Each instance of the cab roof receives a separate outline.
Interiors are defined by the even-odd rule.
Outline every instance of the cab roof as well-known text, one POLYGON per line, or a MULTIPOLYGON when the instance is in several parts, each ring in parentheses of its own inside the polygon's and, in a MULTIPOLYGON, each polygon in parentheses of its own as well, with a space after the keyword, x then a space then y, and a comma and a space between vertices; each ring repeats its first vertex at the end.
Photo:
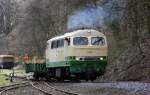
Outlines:
POLYGON ((65 35, 55 37, 49 40, 48 39, 48 43, 50 41, 61 39, 66 37, 77 36, 104 36, 104 34, 96 30, 90 29, 85 29, 83 30, 78 30, 68 33, 63 34, 65 35))

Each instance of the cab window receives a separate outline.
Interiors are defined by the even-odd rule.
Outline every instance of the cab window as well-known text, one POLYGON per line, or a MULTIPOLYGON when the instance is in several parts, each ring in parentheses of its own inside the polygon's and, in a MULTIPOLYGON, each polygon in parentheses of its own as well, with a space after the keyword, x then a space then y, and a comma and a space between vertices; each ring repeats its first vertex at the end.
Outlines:
POLYGON ((86 37, 75 37, 73 40, 73 44, 76 45, 88 45, 88 38, 86 37))
POLYGON ((105 41, 103 37, 92 37, 91 40, 91 44, 94 45, 104 45, 105 43, 105 41))

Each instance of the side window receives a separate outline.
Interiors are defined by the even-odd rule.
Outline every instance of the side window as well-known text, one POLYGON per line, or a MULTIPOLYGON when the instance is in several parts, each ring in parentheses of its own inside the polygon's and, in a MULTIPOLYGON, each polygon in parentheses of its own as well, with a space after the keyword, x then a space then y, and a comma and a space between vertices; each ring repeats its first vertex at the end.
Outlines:
POLYGON ((54 41, 52 41, 51 44, 51 49, 55 48, 54 47, 54 41))
POLYGON ((64 45, 64 39, 60 39, 59 41, 58 39, 58 48, 61 47, 65 46, 64 45))
POLYGON ((54 48, 57 48, 57 41, 54 41, 54 48))
POLYGON ((61 40, 58 40, 57 43, 58 43, 58 47, 57 48, 61 47, 61 40))
POLYGON ((57 41, 52 41, 51 45, 51 49, 56 48, 57 48, 57 41))
POLYGON ((61 40, 56 40, 51 42, 51 49, 55 48, 59 48, 64 46, 64 39, 59 39, 61 40))
POLYGON ((64 39, 62 39, 60 40, 61 44, 60 47, 64 47, 64 39))

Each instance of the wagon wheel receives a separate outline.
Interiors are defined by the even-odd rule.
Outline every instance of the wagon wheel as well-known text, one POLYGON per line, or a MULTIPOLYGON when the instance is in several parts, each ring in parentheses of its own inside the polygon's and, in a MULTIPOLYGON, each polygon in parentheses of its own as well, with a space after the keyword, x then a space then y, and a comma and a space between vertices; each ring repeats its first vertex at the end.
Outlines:
POLYGON ((33 74, 34 80, 38 81, 39 80, 39 76, 37 72, 34 72, 34 76, 33 74))
POLYGON ((50 76, 47 74, 46 73, 45 79, 46 77, 46 81, 51 82, 52 81, 50 76))

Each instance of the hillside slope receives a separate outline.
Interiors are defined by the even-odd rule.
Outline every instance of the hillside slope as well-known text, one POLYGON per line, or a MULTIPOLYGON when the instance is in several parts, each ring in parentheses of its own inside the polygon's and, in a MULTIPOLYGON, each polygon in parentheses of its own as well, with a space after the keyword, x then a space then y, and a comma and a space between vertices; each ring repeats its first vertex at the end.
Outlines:
POLYGON ((128 50, 123 53, 118 59, 118 60, 112 63, 109 63, 108 68, 107 66, 106 74, 105 72, 104 76, 99 77, 98 81, 150 81, 150 38, 145 38, 143 43, 140 45, 140 49, 136 47, 132 48, 134 47, 128 49, 128 50))

